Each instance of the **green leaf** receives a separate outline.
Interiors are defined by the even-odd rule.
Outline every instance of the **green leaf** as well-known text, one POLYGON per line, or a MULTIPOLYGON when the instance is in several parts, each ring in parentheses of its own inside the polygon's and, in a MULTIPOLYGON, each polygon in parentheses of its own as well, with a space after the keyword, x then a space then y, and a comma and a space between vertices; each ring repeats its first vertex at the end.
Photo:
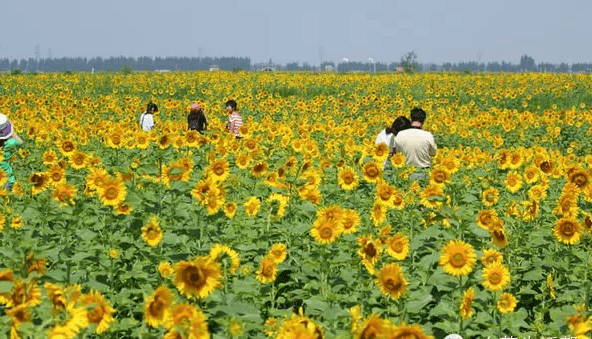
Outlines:
POLYGON ((79 229, 75 231, 76 235, 85 241, 90 241, 94 239, 97 235, 97 234, 89 229, 79 229))
POLYGON ((531 281, 535 281, 542 280, 543 278, 543 273, 541 269, 540 268, 536 268, 536 269, 530 271, 524 274, 522 277, 523 280, 531 281))
POLYGON ((0 281, 0 293, 8 293, 13 290, 14 283, 9 281, 0 281))

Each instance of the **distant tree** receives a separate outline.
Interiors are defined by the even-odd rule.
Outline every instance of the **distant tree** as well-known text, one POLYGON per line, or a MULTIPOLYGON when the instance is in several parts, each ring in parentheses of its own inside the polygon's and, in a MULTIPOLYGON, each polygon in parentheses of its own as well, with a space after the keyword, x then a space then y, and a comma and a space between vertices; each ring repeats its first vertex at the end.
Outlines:
POLYGON ((563 62, 557 67, 557 71, 563 73, 568 73, 570 69, 569 68, 568 64, 563 62))
POLYGON ((527 55, 523 55, 520 60, 520 69, 523 71, 529 72, 533 72, 537 70, 537 69, 534 58, 531 57, 527 55))
POLYGON ((416 52, 412 51, 407 53, 402 57, 401 58, 401 66, 406 73, 411 73, 416 72, 420 70, 420 66, 418 62, 417 61, 417 57, 416 52))

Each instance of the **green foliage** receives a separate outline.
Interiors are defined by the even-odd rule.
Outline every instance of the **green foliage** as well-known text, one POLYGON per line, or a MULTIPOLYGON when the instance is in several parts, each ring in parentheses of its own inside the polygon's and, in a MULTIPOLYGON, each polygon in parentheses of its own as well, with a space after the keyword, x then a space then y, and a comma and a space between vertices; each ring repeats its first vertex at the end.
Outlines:
POLYGON ((127 65, 121 68, 119 72, 120 74, 127 75, 132 74, 133 71, 132 70, 131 66, 127 65))
POLYGON ((407 73, 414 73, 419 71, 420 70, 420 66, 418 62, 417 61, 417 56, 415 52, 411 51, 402 56, 400 62, 404 72, 407 73))
POLYGON ((12 75, 19 75, 23 73, 21 69, 17 68, 13 69, 12 69, 10 73, 12 75))

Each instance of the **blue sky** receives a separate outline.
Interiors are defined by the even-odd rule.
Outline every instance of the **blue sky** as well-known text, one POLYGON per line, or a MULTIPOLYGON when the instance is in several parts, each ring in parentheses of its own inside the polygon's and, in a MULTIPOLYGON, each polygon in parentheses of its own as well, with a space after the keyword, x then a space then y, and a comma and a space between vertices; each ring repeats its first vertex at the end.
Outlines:
POLYGON ((169 56, 225 56, 250 57, 253 63, 271 60, 282 63, 295 62, 318 65, 321 60, 339 62, 344 58, 365 62, 370 58, 382 62, 398 61, 406 52, 415 51, 420 62, 497 61, 519 62, 521 55, 526 54, 533 57, 537 63, 543 62, 560 63, 592 62, 592 21, 588 18, 592 10, 592 1, 565 0, 552 2, 505 0, 483 2, 462 0, 388 1, 320 1, 306 0, 286 2, 266 0, 209 2, 178 0, 159 1, 113 0, 92 1, 82 0, 4 0, 0 6, 3 15, 0 21, 0 58, 35 58, 35 47, 39 46, 40 57, 48 57, 50 49, 52 57, 169 56))

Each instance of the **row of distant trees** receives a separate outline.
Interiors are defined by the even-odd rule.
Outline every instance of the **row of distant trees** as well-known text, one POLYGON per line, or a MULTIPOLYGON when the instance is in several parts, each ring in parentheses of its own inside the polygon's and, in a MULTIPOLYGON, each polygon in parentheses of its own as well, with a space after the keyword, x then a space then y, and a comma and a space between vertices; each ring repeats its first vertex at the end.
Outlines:
POLYGON ((84 58, 80 57, 74 58, 69 57, 40 59, 33 58, 17 60, 0 59, 0 71, 11 71, 18 69, 23 72, 33 73, 36 72, 59 72, 72 71, 76 72, 91 71, 118 71, 123 68, 141 71, 168 70, 209 70, 212 65, 216 65, 222 70, 242 69, 247 70, 251 69, 251 58, 225 57, 158 57, 154 58, 150 57, 140 57, 136 58, 119 56, 121 57, 100 58, 102 57, 88 58, 84 58))
POLYGON ((84 58, 80 57, 12 59, 5 58, 0 60, 0 72, 34 73, 39 72, 86 72, 119 71, 123 70, 132 71, 177 70, 183 71, 192 70, 209 70, 214 64, 220 70, 243 70, 264 69, 296 71, 332 70, 342 72, 360 71, 365 72, 380 72, 395 71, 414 72, 425 71, 482 72, 592 72, 592 63, 554 64, 545 62, 537 64, 533 58, 527 55, 522 56, 518 64, 504 61, 500 62, 495 61, 486 63, 476 61, 436 64, 422 64, 417 61, 417 55, 412 51, 403 56, 399 62, 384 63, 380 62, 366 62, 348 61, 336 63, 330 61, 326 61, 317 66, 306 63, 290 62, 283 65, 272 62, 252 64, 250 58, 244 57, 137 57, 84 58))

